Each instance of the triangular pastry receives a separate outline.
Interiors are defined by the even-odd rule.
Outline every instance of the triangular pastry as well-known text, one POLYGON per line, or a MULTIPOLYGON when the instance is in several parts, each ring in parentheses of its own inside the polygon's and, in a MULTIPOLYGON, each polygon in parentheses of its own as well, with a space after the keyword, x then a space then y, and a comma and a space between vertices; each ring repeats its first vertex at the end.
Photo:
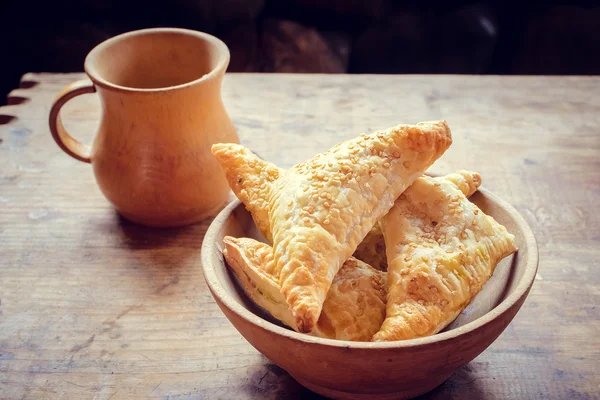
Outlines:
MULTIPOLYGON (((335 277, 325 300, 321 315, 310 335, 341 340, 368 341, 379 329, 385 317, 386 289, 386 274, 376 270, 364 263, 351 257, 342 266, 335 277)), ((298 330, 292 313, 280 290, 280 286, 277 279, 273 274, 275 267, 272 248, 268 245, 249 238, 235 238, 227 236, 223 239, 225 246, 223 253, 228 264, 238 277, 245 293, 258 305, 267 311, 274 317, 293 329, 298 330)))
POLYGON ((267 240, 272 243, 272 238, 269 214, 271 191, 272 184, 285 172, 273 164, 263 160, 243 146, 235 144, 217 144, 212 147, 212 151, 217 157, 225 171, 230 188, 251 214, 258 229, 267 240))
MULTIPOLYGON (((358 246, 353 255, 356 258, 368 264, 374 268, 383 271, 387 271, 388 266, 384 239, 380 224, 376 223, 372 229, 358 246)), ((470 197, 477 190, 481 183, 481 179, 478 173, 465 171, 458 172, 444 176, 443 178, 452 182, 461 190, 466 197, 470 197)))
POLYGON ((263 179, 250 178, 257 173, 243 165, 248 151, 242 146, 234 144, 215 144, 212 149, 225 171, 230 183, 243 186, 247 194, 261 196, 261 208, 267 210, 271 229, 275 263, 275 275, 279 277, 282 292, 292 311, 299 331, 310 332, 318 320, 325 297, 335 275, 377 221, 389 211, 398 196, 436 160, 440 157, 451 144, 451 133, 445 121, 399 126, 359 137, 339 144, 331 149, 285 171, 275 178, 264 165, 254 165, 259 173, 268 175, 263 179))
POLYGON ((387 341, 408 339, 435 334, 452 322, 480 291, 493 272, 497 263, 504 257, 516 251, 513 235, 509 234, 505 228, 491 217, 486 215, 465 197, 477 189, 481 181, 477 173, 463 172, 445 177, 435 178, 424 176, 418 179, 399 197, 390 211, 381 221, 382 231, 385 239, 388 263, 388 295, 385 320, 379 332, 373 336, 373 341, 387 341))

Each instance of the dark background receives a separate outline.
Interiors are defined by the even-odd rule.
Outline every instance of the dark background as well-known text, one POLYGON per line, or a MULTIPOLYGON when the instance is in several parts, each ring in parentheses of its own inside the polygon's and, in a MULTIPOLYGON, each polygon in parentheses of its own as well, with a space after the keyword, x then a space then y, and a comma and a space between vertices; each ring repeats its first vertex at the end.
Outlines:
POLYGON ((600 74, 600 8, 598 2, 584 1, 560 2, 494 1, 482 2, 446 1, 442 7, 431 1, 367 0, 212 0, 130 1, 104 0, 69 2, 65 1, 9 1, 2 8, 0 103, 5 102, 5 95, 19 84, 20 77, 27 72, 67 72, 82 71, 85 56, 90 49, 103 40, 123 32, 149 27, 170 26, 194 29, 212 33, 226 42, 232 54, 229 72, 303 72, 348 73, 555 74, 600 74))

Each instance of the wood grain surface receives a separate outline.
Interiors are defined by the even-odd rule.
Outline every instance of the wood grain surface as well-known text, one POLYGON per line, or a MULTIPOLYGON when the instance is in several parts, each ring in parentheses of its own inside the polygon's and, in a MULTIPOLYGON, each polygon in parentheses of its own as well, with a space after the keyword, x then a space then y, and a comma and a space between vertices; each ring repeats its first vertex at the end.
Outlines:
MULTIPOLYGON (((53 97, 65 84, 85 77, 81 74, 27 74, 21 88, 10 93, 8 106, 0 108, 0 387, 0 399, 118 399, 147 398, 192 399, 317 398, 252 348, 226 320, 209 294, 201 272, 200 255, 201 241, 210 221, 185 228, 160 230, 140 227, 119 218, 97 188, 91 167, 67 157, 52 140, 48 128, 48 113, 53 97)), ((512 324, 491 347, 424 398, 484 398, 488 399, 527 398, 600 398, 600 274, 597 270, 600 250, 600 77, 563 77, 280 75, 227 74, 224 83, 224 101, 242 142, 266 159, 286 168, 354 135, 402 123, 445 118, 453 131, 454 144, 431 171, 440 174, 463 168, 481 172, 484 186, 514 205, 534 228, 540 248, 540 269, 530 296, 512 324)), ((82 142, 91 142, 101 112, 96 95, 83 95, 65 105, 63 116, 66 127, 82 142)))

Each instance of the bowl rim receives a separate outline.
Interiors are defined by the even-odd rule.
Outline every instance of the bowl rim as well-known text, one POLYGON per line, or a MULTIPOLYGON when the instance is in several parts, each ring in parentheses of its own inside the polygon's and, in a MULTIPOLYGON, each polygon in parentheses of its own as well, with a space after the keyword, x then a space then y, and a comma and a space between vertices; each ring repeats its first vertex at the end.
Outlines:
POLYGON ((426 337, 388 342, 359 342, 316 337, 279 326, 260 317, 244 307, 224 290, 219 283, 210 254, 213 250, 219 252, 219 259, 223 259, 220 251, 212 239, 234 210, 243 204, 237 199, 228 204, 215 218, 208 229, 203 240, 201 253, 202 267, 205 279, 213 296, 233 313, 250 323, 275 334, 308 344, 315 344, 341 348, 364 349, 401 349, 416 348, 450 340, 474 331, 494 320, 506 312, 527 294, 534 282, 538 267, 539 256, 537 243, 532 229, 517 210, 508 203, 481 186, 478 191, 499 206, 507 210, 513 217, 518 227, 523 233, 528 253, 525 270, 515 290, 511 293, 499 304, 483 316, 457 328, 426 337))

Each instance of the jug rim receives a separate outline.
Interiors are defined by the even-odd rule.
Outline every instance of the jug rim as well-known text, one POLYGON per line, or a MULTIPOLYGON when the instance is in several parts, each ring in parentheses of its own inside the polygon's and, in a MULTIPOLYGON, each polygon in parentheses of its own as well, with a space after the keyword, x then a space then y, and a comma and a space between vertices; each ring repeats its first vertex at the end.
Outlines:
POLYGON ((136 93, 157 93, 170 91, 187 88, 195 85, 203 81, 211 80, 218 75, 224 73, 229 63, 230 57, 229 49, 223 41, 214 36, 204 32, 181 28, 162 27, 158 28, 151 28, 136 30, 117 35, 106 40, 95 46, 87 55, 84 62, 84 70, 93 83, 100 87, 116 91, 136 93), (120 85, 109 81, 103 78, 92 64, 91 58, 101 51, 125 39, 156 33, 176 33, 193 36, 207 41, 217 49, 219 54, 219 59, 216 65, 210 71, 198 78, 178 85, 153 88, 139 88, 120 85))

